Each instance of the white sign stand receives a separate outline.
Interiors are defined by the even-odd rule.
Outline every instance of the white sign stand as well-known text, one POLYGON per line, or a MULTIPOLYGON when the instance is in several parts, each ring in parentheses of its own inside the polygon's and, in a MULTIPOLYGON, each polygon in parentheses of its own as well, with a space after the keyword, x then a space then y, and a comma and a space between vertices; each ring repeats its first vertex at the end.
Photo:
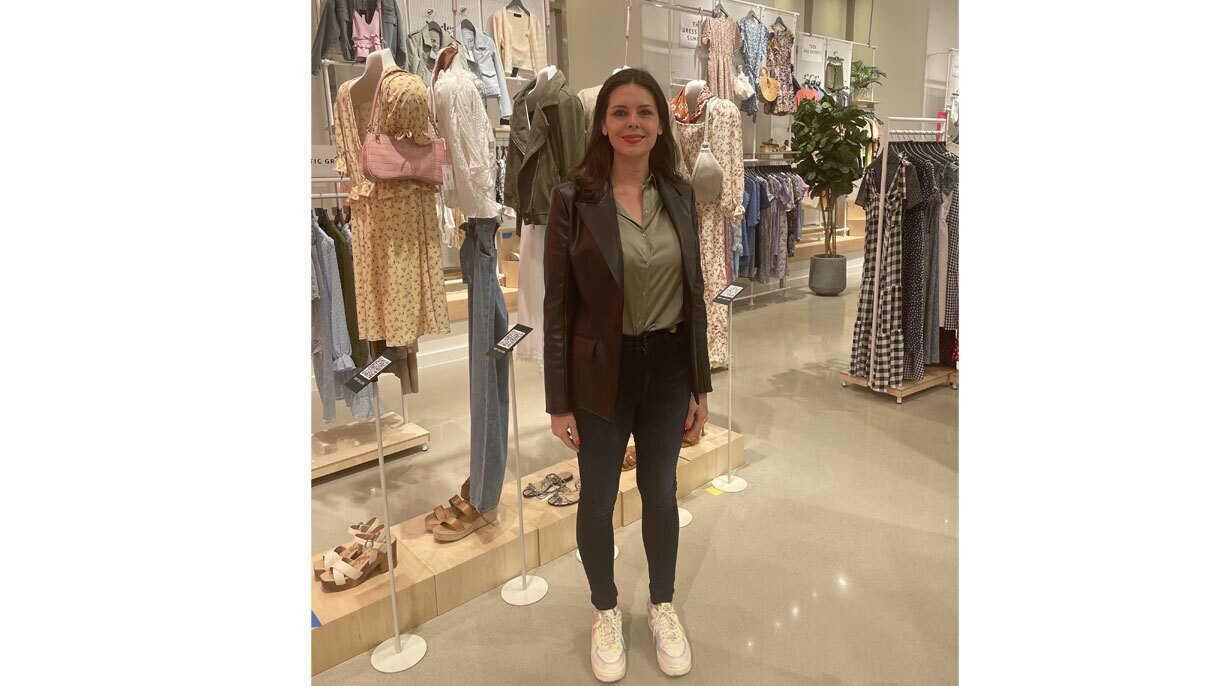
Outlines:
POLYGON ((526 533, 524 529, 524 510, 518 422, 517 415, 517 401, 513 347, 532 329, 525 328, 522 334, 519 325, 512 329, 496 347, 507 348, 504 353, 508 358, 512 426, 514 439, 514 459, 517 478, 517 488, 521 573, 520 577, 512 579, 505 583, 501 590, 502 600, 515 606, 527 606, 540 600, 548 593, 548 584, 542 577, 528 574, 526 547, 526 533))
MULTIPOLYGON (((413 634, 401 635, 399 629, 400 624, 398 615, 395 576, 396 569, 394 556, 395 542, 391 534, 387 531, 387 547, 391 609, 391 614, 394 636, 378 645, 373 651, 371 658, 372 667, 383 673, 397 673, 413 667, 424 657, 428 646, 423 638, 413 634)), ((376 375, 371 381, 374 403, 378 464, 383 507, 383 521, 388 528, 391 521, 389 510, 384 461, 384 447, 382 434, 380 392, 376 375)), ((369 359, 375 359, 369 346, 369 359)))
POLYGON ((741 293, 743 287, 730 285, 716 297, 727 299, 728 314, 727 329, 727 343, 729 363, 728 367, 727 414, 726 451, 727 473, 712 480, 712 485, 720 491, 728 493, 736 493, 745 490, 748 484, 744 479, 733 474, 731 453, 732 449, 732 371, 733 367, 732 358, 732 336, 733 300, 741 293))

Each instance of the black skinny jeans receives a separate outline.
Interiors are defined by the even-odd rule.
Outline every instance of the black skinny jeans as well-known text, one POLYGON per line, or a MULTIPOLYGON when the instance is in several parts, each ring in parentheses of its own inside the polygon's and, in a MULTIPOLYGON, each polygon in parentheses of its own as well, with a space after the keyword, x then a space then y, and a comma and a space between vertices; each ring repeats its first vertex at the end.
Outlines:
POLYGON ((582 484, 577 516, 577 542, 590 585, 592 602, 599 611, 616 608, 618 595, 613 572, 613 518, 624 454, 629 436, 634 435, 637 458, 636 477, 642 501, 642 536, 648 562, 650 599, 653 604, 672 602, 679 535, 678 510, 676 499, 676 468, 690 397, 688 336, 680 325, 678 332, 659 331, 623 337, 617 399, 612 422, 579 408, 573 410, 581 443, 578 457, 582 484))

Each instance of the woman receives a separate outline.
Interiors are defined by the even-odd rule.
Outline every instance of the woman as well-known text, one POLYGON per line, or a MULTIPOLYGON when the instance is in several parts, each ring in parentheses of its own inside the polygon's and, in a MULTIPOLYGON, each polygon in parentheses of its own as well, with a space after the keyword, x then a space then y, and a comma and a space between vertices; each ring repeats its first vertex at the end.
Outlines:
POLYGON ((591 659, 596 678, 614 682, 626 675, 626 653, 613 575, 613 514, 627 438, 635 436, 638 484, 642 500, 642 532, 649 568, 649 621, 662 671, 677 677, 691 668, 691 650, 672 604, 678 541, 676 466, 682 438, 697 439, 707 418, 707 394, 711 389, 704 304, 694 194, 675 172, 676 147, 666 98, 654 78, 646 71, 628 68, 608 78, 597 97, 590 138, 582 163, 554 190, 545 239, 544 358, 546 401, 554 435, 578 454, 582 485, 577 520, 577 539, 594 604, 591 659))

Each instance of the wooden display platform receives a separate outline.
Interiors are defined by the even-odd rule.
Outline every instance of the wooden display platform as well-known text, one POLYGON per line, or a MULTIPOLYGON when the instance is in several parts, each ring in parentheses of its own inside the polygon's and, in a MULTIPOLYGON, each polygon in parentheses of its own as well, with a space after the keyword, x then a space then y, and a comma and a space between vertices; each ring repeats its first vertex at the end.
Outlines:
MULTIPOLYGON (((401 631, 407 631, 500 586, 521 573, 516 478, 505 480, 499 523, 486 525, 459 542, 439 543, 425 529, 426 514, 391 527, 391 539, 398 541, 395 551, 398 561, 395 571, 401 631)), ((388 575, 380 574, 347 591, 323 593, 319 582, 312 582, 312 608, 321 625, 311 630, 313 649, 312 671, 315 675, 374 647, 392 635, 388 575)), ((526 567, 531 570, 576 549, 575 525, 579 504, 560 508, 535 499, 525 499, 526 567)), ((679 497, 703 485, 724 470, 727 431, 709 424, 700 444, 681 450, 678 468, 679 497)), ((619 497, 613 521, 616 528, 640 518, 639 494, 634 470, 621 474, 619 497), (632 501, 634 520, 624 517, 632 501)), ((575 458, 522 477, 522 486, 551 472, 570 471, 579 479, 579 467, 575 458)), ((743 465, 744 437, 734 432, 732 442, 734 465, 743 465)))
MULTIPOLYGON (((681 498, 709 482, 725 470, 727 431, 723 428, 707 423, 706 434, 697 445, 681 449, 677 469, 677 497, 681 498)), ((641 519, 642 503, 637 483, 636 470, 621 473, 620 486, 622 509, 621 524, 625 525, 641 519)), ((734 432, 732 439, 733 464, 735 468, 744 465, 744 436, 734 432)))
MULTIPOLYGON (((515 499, 501 502, 499 523, 486 525, 458 542, 438 543, 425 528, 425 514, 392 527, 391 531, 411 553, 420 559, 435 575, 437 614, 449 611, 498 586, 521 572, 520 547, 518 535, 518 522, 515 499)), ((538 566, 538 530, 526 520, 526 565, 531 569, 538 566)))
MULTIPOLYGON (((358 420, 344 425, 332 427, 315 433, 312 438, 311 478, 315 479, 372 461, 377 461, 376 426, 373 420, 358 420)), ((430 443, 430 432, 413 423, 406 422, 396 413, 390 412, 382 415, 382 433, 384 452, 386 456, 430 443)))
MULTIPOLYGON (((537 531, 537 551, 539 564, 544 564, 576 549, 576 515, 579 504, 562 507, 551 506, 546 500, 523 498, 524 514, 527 530, 534 527, 537 531)), ((565 471, 573 473, 573 484, 580 479, 578 460, 574 458, 522 477, 521 483, 523 490, 530 482, 540 482, 547 474, 565 471)), ((515 509, 517 505, 517 481, 515 477, 510 479, 506 478, 500 502, 511 502, 515 509)), ((612 520, 614 529, 622 525, 623 496, 620 491, 617 499, 612 520)))
MULTIPOLYGON (((311 608, 321 625, 311 630, 312 654, 312 673, 316 674, 375 647, 392 634, 392 615, 389 597, 389 576, 382 573, 349 590, 330 593, 322 592, 320 582, 311 582, 311 608)), ((395 547, 396 568, 395 573, 400 630, 405 631, 437 616, 435 575, 425 564, 401 545, 395 547)), ((311 561, 311 570, 314 561, 322 556, 317 554, 311 561)))
MULTIPOLYGON (((925 369, 925 378, 919 381, 905 382, 899 387, 885 390, 885 393, 897 399, 897 403, 901 404, 905 397, 939 386, 955 384, 956 380, 951 380, 951 376, 955 378, 955 372, 953 368, 929 365, 925 369)), ((869 388, 867 379, 854 376, 844 370, 840 375, 843 387, 846 387, 849 383, 864 387, 869 388)))

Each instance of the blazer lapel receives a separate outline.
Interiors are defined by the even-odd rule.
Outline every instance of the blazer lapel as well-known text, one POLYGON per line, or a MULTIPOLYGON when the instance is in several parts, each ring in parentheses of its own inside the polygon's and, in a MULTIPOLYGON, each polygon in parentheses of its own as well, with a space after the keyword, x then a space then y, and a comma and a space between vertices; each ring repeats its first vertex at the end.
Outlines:
POLYGON ((663 204, 670 217, 678 236, 685 270, 689 279, 695 274, 695 265, 701 258, 699 250, 699 239, 697 233, 697 219, 691 215, 691 205, 670 182, 658 175, 656 181, 661 190, 663 204))
POLYGON ((623 290, 623 263, 621 241, 618 231, 618 219, 613 194, 607 184, 600 199, 592 202, 577 201, 576 205, 584 224, 596 242, 620 290, 623 290))

